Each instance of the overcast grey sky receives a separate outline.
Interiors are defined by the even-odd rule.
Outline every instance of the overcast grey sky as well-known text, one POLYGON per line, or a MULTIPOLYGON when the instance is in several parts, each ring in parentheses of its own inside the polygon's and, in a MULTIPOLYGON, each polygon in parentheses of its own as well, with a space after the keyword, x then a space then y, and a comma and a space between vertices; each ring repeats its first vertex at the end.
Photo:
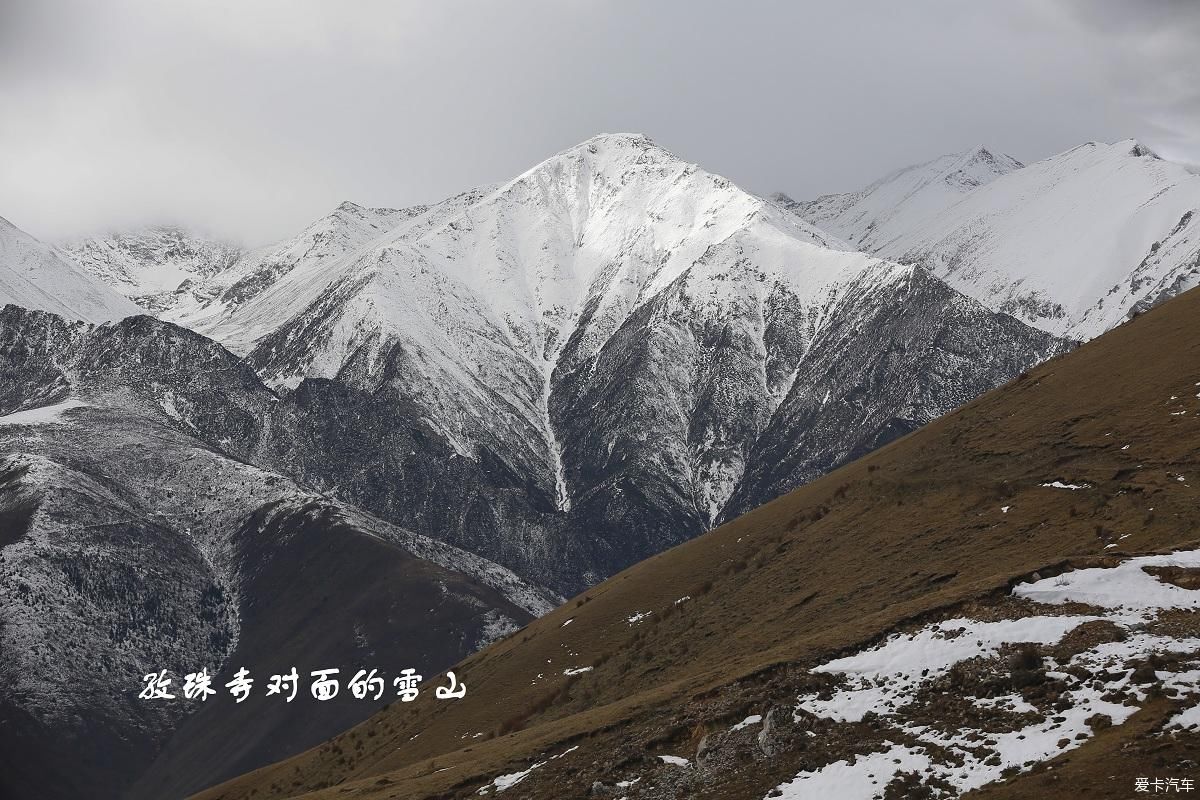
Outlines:
POLYGON ((759 193, 782 190, 799 197, 856 188, 897 167, 982 143, 1029 162, 1088 140, 1140 139, 1169 159, 1200 162, 1200 3, 1187 0, 888 0, 801 2, 677 0, 169 0, 0 0, 0 215, 43 239, 154 221, 179 221, 255 244, 290 235, 343 200, 394 206, 432 201, 475 185, 509 178, 544 158, 600 131, 642 131, 676 153, 759 193))

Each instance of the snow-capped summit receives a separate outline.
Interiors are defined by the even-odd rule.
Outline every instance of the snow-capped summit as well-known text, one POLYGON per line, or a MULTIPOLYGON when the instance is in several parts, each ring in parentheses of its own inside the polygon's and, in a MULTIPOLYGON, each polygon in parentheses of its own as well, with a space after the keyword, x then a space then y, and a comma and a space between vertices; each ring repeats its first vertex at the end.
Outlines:
POLYGON ((1009 313, 1052 333, 1088 339, 1120 323, 1132 312, 1175 295, 1200 282, 1200 177, 1178 164, 1162 159, 1133 139, 1110 144, 1088 143, 1012 172, 969 192, 958 202, 869 249, 884 257, 923 265, 961 291, 975 297, 993 309, 1009 313))
POLYGON ((673 154, 640 135, 608 133, 556 154, 505 183, 438 203, 342 256, 295 268, 207 330, 230 343, 252 331, 263 336, 249 357, 261 374, 275 383, 293 386, 306 377, 338 378, 373 390, 385 383, 416 401, 465 455, 518 443, 515 457, 527 475, 559 476, 559 506, 568 507, 548 405, 556 372, 569 371, 593 357, 638 308, 684 280, 712 314, 725 314, 734 306, 757 307, 780 288, 823 308, 842 287, 876 264, 796 217, 673 154))
POLYGON ((933 216, 959 200, 965 194, 1021 167, 1021 163, 1009 156, 993 153, 982 145, 954 154, 945 155, 927 162, 897 170, 858 192, 828 195, 806 202, 797 202, 783 195, 776 198, 781 204, 813 223, 868 252, 875 252, 897 237, 924 224, 933 216))
POLYGON ((205 281, 230 267, 242 254, 242 248, 233 243, 209 238, 173 225, 156 225, 135 230, 114 232, 103 235, 83 237, 58 244, 60 253, 150 311, 163 311, 172 304, 172 297, 181 286, 205 281))
MULTIPOLYGON (((866 255, 783 209, 675 155, 641 134, 601 134, 556 154, 507 181, 413 211, 392 227, 318 260, 304 258, 243 304, 231 307, 202 329, 238 350, 254 343, 247 360, 275 386, 294 387, 307 378, 332 379, 371 393, 388 393, 414 403, 462 457, 502 463, 562 513, 581 499, 609 498, 634 469, 618 452, 645 464, 644 486, 665 485, 672 515, 683 505, 690 509, 679 531, 714 523, 732 497, 756 439, 792 393, 804 394, 801 363, 824 337, 898 309, 899 294, 924 294, 930 307, 952 300, 927 288, 912 269, 866 255)), ((1022 340, 1020 361, 1048 344, 1022 340)))
POLYGON ((71 319, 92 322, 107 322, 142 313, 142 309, 119 294, 106 283, 90 275, 73 262, 62 258, 50 247, 21 230, 7 220, 0 218, 0 307, 9 303, 27 308, 48 311, 71 319))

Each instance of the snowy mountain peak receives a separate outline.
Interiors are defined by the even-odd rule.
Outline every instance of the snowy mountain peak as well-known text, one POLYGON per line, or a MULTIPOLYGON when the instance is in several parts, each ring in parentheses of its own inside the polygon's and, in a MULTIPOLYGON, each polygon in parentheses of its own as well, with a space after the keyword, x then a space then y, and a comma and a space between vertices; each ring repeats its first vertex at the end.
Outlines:
POLYGON ((905 225, 887 238, 859 239, 872 252, 883 257, 924 266, 955 287, 992 307, 1056 334, 1088 339, 1123 321, 1129 313, 1149 307, 1200 282, 1200 178, 1181 165, 1160 158, 1134 139, 1108 143, 1090 142, 999 177, 972 190, 931 217, 905 220, 905 225))
POLYGON ((906 231, 917 227, 971 191, 1021 167, 1021 163, 1009 156, 996 154, 980 145, 966 150, 900 169, 857 192, 827 195, 805 202, 798 202, 784 196, 776 202, 812 223, 864 250, 875 251, 906 231))
POLYGON ((182 286, 206 280, 229 268, 242 254, 242 248, 234 243, 204 236, 174 225, 153 225, 130 231, 120 231, 63 242, 57 248, 59 253, 148 310, 159 311, 169 305, 171 296, 182 286))
POLYGON ((1155 152, 1138 141, 1132 139, 1127 141, 1131 144, 1130 151, 1131 155, 1138 157, 1147 157, 1155 159, 1161 159, 1161 157, 1155 152))
POLYGON ((587 139, 564 152, 580 148, 595 150, 610 148, 618 148, 655 149, 667 152, 644 133, 630 132, 617 132, 615 133, 601 133, 587 139))
POLYGON ((1038 163, 1052 162, 1073 163, 1079 162, 1089 163, 1098 159, 1146 159, 1154 161, 1165 161, 1153 150, 1133 137, 1113 142, 1090 141, 1056 154, 1038 163))
MULTIPOLYGON (((172 305, 159 316, 211 336, 245 359, 272 387, 298 390, 307 379, 326 379, 375 397, 401 398, 462 458, 518 476, 548 506, 570 513, 576 501, 607 491, 607 470, 620 470, 616 437, 607 442, 568 436, 575 416, 593 418, 644 359, 661 359, 671 389, 653 401, 656 408, 680 407, 662 418, 664 451, 649 458, 655 481, 686 488, 686 503, 706 525, 716 521, 729 501, 749 456, 746 431, 761 431, 791 393, 813 342, 837 335, 840 320, 877 318, 919 294, 940 308, 949 300, 913 268, 866 255, 787 210, 672 154, 642 134, 615 133, 595 136, 546 159, 501 185, 472 190, 427 207, 376 210, 346 201, 290 241, 244 255, 230 268, 172 293, 172 305), (721 389, 727 375, 736 375, 737 392, 721 389), (687 422, 697 408, 712 409, 711 415, 687 422)), ((909 187, 912 193, 946 180, 977 182, 996 170, 997 158, 972 151, 949 158, 909 187)))
MULTIPOLYGON (((864 256, 796 216, 677 156, 638 134, 604 134, 567 148, 501 185, 474 190, 428 207, 389 211, 345 203, 290 242, 247 257, 163 317, 200 330, 240 353, 274 386, 296 387, 306 378, 334 378, 368 392, 388 391, 410 398, 457 452, 471 458, 502 451, 512 470, 533 480, 564 511, 570 508, 551 400, 566 377, 591 367, 598 354, 625 325, 676 324, 675 314, 714 320, 746 319, 751 338, 762 338, 761 320, 782 305, 805 319, 804 341, 852 286, 894 287, 912 270, 864 256)), ((762 388, 764 408, 777 405, 788 388, 784 375, 762 388)), ((726 487, 702 501, 705 508, 719 506, 732 484, 725 474, 707 480, 726 487)))
POLYGON ((684 161, 643 134, 633 133, 599 134, 564 150, 535 165, 506 184, 504 188, 528 180, 531 176, 552 174, 568 170, 575 170, 616 179, 631 171, 675 168, 695 170, 697 167, 684 161))
MULTIPOLYGON (((360 205, 351 201, 342 201, 325 219, 335 218, 342 219, 347 216, 357 219, 377 223, 387 224, 398 217, 410 216, 410 209, 399 209, 378 207, 374 208, 360 205)), ((425 206, 417 206, 417 210, 424 210, 425 206)))
POLYGON ((946 174, 946 180, 956 182, 961 186, 970 188, 987 183, 1002 175, 1022 167, 1022 163, 1011 157, 1003 154, 995 154, 982 144, 961 153, 958 161, 946 174))

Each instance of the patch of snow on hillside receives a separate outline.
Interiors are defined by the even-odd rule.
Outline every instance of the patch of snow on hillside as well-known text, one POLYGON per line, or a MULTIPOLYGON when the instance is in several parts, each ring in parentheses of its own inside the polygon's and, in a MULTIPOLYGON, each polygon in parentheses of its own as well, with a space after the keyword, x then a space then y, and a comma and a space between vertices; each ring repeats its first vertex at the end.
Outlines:
POLYGON ((747 717, 740 722, 730 728, 730 732, 735 732, 751 726, 761 723, 763 716, 756 714, 747 717))
POLYGON ((1061 481, 1057 480, 1052 482, 1042 483, 1040 486, 1050 488, 1056 488, 1072 490, 1078 490, 1091 488, 1091 484, 1086 483, 1078 484, 1065 483, 1061 481))
POLYGON ((1085 616, 1052 616, 990 622, 983 622, 962 618, 937 623, 912 635, 895 635, 878 648, 835 660, 814 668, 813 672, 841 674, 847 676, 849 685, 825 701, 815 696, 800 698, 798 710, 845 722, 861 721, 867 712, 890 716, 912 701, 916 690, 924 683, 948 671, 952 666, 970 658, 994 656, 1002 646, 1019 642, 1056 643, 1066 633, 1083 623, 1100 618, 1085 616))
POLYGON ((88 403, 72 398, 55 404, 8 414, 0 417, 0 425, 9 426, 23 425, 28 426, 55 424, 68 424, 61 416, 67 411, 78 408, 88 407, 88 403))
MULTIPOLYGON (((1183 589, 1146 572, 1146 568, 1200 568, 1200 550, 1131 558, 1113 567, 1080 569, 1014 587, 1013 596, 1053 606, 1073 602, 1099 607, 1104 613, 1091 615, 1031 615, 1011 620, 983 621, 962 618, 933 623, 913 633, 896 634, 879 646, 817 666, 811 671, 840 677, 832 690, 799 696, 794 714, 798 722, 811 715, 841 723, 855 723, 871 713, 898 733, 906 734, 909 747, 858 756, 803 773, 778 787, 776 797, 880 797, 892 776, 915 767, 925 780, 945 781, 959 794, 987 785, 1012 769, 1024 771, 1090 739, 1094 724, 1121 725, 1150 696, 1145 681, 1134 682, 1134 667, 1155 656, 1177 666, 1155 672, 1166 694, 1188 701, 1200 696, 1200 638, 1174 636, 1146 629, 1162 610, 1200 608, 1200 590, 1183 589), (1059 681, 1061 703, 1050 704, 1021 694, 972 698, 973 706, 1017 723, 1015 728, 996 730, 991 723, 916 724, 909 717, 922 691, 964 661, 1008 671, 997 658, 1018 645, 1052 646, 1085 623, 1102 623, 1120 630, 1118 638, 1105 637, 1061 663, 1042 653, 1035 657, 1045 680, 1059 681)), ((1169 724, 1184 728, 1200 725, 1200 714, 1193 705, 1175 716, 1169 724)))
POLYGON ((924 753, 901 745, 892 745, 887 751, 858 756, 851 762, 844 760, 835 762, 815 771, 801 773, 792 780, 780 785, 771 796, 775 800, 811 800, 815 798, 835 798, 839 800, 870 800, 882 796, 883 787, 898 773, 904 771, 925 771, 931 762, 924 753))
POLYGON ((1200 609, 1200 591, 1190 590, 1162 581, 1145 571, 1143 567, 1171 567, 1200 568, 1200 550, 1166 555, 1131 558, 1112 568, 1093 568, 1074 570, 1055 577, 1016 586, 1013 591, 1014 595, 1047 604, 1084 603, 1108 609, 1123 609, 1143 614, 1166 609, 1200 609))
POLYGON ((578 749, 578 746, 572 746, 566 750, 541 762, 536 762, 526 769, 497 777, 488 785, 483 787, 478 791, 478 795, 486 795, 493 787, 498 794, 518 784, 535 770, 540 768, 551 762, 561 758, 578 749))
POLYGON ((1193 729, 1200 728, 1200 705, 1195 705, 1179 713, 1168 722, 1167 727, 1177 727, 1189 730, 1193 729))

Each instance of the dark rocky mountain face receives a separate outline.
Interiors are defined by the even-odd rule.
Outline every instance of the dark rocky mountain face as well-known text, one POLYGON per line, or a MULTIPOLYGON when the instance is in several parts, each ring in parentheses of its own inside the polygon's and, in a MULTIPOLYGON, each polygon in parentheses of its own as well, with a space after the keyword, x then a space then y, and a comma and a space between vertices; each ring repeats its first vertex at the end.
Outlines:
POLYGON ((604 564, 608 573, 674 545, 777 496, 930 421, 1056 352, 1064 344, 1009 318, 991 313, 916 269, 891 280, 872 273, 847 290, 834 309, 808 309, 781 286, 766 296, 760 308, 730 307, 709 320, 696 313, 686 279, 631 317, 598 354, 562 378, 552 398, 576 514, 589 516, 589 528, 610 541, 614 559, 604 564))
POLYGON ((347 680, 358 668, 377 668, 393 676, 409 665, 429 676, 553 606, 558 599, 482 559, 382 522, 246 460, 269 443, 278 400, 237 358, 197 334, 143 316, 100 328, 68 323, 53 315, 7 307, 0 314, 6 416, 0 419, 0 664, 0 795, 7 797, 180 797, 219 779, 304 749, 364 717, 382 703, 345 699, 318 707, 286 706, 261 696, 237 707, 224 690, 206 702, 138 700, 142 676, 166 668, 173 676, 176 695, 186 673, 207 667, 219 689, 240 665, 249 668, 262 687, 271 673, 337 667, 347 680))
POLYGON ((865 304, 866 294, 843 310, 836 323, 824 329, 799 366, 794 386, 751 450, 747 472, 721 516, 723 522, 771 500, 934 420, 1068 347, 1068 343, 1043 334, 1010 317, 991 313, 922 271, 916 269, 887 305, 865 304))
POLYGON ((246 363, 282 394, 270 438, 253 458, 386 519, 471 550, 568 595, 907 432, 1031 366, 1066 345, 960 296, 918 270, 853 253, 785 211, 663 151, 643 137, 611 136, 566 151, 493 191, 470 193, 411 214, 391 231, 329 260, 295 268, 212 330, 244 345, 246 327, 265 331, 246 352, 246 363))
POLYGON ((427 420, 421 408, 387 385, 371 393, 338 380, 308 379, 283 398, 273 418, 272 436, 254 456, 298 480, 384 519, 403 522, 404 527, 504 564, 520 574, 541 576, 534 582, 571 595, 581 586, 580 573, 593 562, 588 550, 587 531, 556 512, 546 488, 512 469, 509 454, 482 447, 475 458, 464 458, 427 420))
MULTIPOLYGON (((568 596, 641 559, 673 546, 924 424, 1062 349, 1065 343, 979 305, 918 270, 867 273, 830 307, 811 307, 781 285, 763 293, 761 305, 736 298, 714 311, 701 306, 690 275, 631 314, 593 355, 568 342, 550 382, 549 419, 561 456, 569 507, 556 509, 549 477, 531 456, 530 439, 541 445, 537 431, 516 432, 512 450, 500 436, 486 439, 466 458, 428 421, 428 410, 387 378, 392 366, 377 370, 369 389, 356 376, 305 380, 273 409, 272 434, 251 458, 395 523, 470 550, 568 596)), ((734 273, 733 281, 755 282, 752 272, 734 273)))

